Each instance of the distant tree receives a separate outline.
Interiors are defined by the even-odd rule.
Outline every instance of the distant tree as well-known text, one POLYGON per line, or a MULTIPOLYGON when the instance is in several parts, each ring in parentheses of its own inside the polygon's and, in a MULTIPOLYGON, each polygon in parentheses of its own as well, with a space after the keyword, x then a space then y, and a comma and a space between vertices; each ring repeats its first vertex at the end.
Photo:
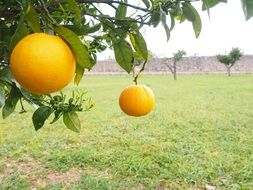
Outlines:
POLYGON ((165 62, 166 65, 170 70, 173 75, 174 80, 178 79, 177 78, 177 64, 183 57, 184 55, 185 57, 186 53, 184 50, 178 50, 177 52, 173 54, 172 63, 172 64, 169 62, 165 62))
POLYGON ((229 53, 229 54, 222 55, 218 55, 216 56, 219 62, 220 62, 225 65, 226 69, 227 67, 227 72, 228 76, 231 76, 231 68, 235 65, 236 61, 237 61, 243 56, 243 52, 238 48, 232 48, 232 49, 229 53))

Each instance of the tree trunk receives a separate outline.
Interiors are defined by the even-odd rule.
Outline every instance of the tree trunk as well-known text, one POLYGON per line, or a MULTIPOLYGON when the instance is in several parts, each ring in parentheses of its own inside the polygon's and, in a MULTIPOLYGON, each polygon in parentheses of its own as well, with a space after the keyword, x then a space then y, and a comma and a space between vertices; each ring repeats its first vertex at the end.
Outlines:
POLYGON ((231 67, 227 66, 227 73, 229 77, 231 76, 231 72, 230 71, 231 67))
POLYGON ((173 76, 174 80, 177 80, 177 73, 176 62, 174 62, 173 65, 173 76))

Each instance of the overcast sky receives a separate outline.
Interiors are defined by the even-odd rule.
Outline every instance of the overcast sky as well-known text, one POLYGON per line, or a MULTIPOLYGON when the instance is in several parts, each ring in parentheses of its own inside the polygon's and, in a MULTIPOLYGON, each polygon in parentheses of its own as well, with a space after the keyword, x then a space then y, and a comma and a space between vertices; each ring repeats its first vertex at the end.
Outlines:
MULTIPOLYGON (((157 56, 162 57, 170 57, 172 53, 180 49, 186 50, 188 56, 195 55, 214 55, 228 51, 233 47, 238 47, 242 49, 245 54, 253 54, 253 18, 247 21, 245 21, 244 15, 242 9, 240 0, 228 0, 228 4, 221 3, 210 10, 211 20, 209 19, 206 11, 202 12, 201 9, 201 3, 199 2, 194 3, 197 7, 198 10, 201 15, 202 23, 202 30, 198 39, 196 39, 190 22, 186 21, 181 24, 177 22, 175 27, 171 34, 171 38, 167 43, 166 39, 166 35, 162 26, 158 26, 157 28, 145 27, 142 32, 147 42, 148 49, 157 56)), ((113 56, 113 51, 107 51, 104 53, 99 55, 99 59, 105 59, 113 56)))

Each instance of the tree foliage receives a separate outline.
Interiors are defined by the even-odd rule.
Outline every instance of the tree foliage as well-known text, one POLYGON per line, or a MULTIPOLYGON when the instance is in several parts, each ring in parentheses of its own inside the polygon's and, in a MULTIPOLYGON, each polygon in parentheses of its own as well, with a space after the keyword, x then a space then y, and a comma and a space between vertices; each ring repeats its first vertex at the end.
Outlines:
POLYGON ((186 53, 184 50, 178 50, 177 52, 173 54, 173 61, 176 62, 180 61, 183 57, 184 55, 185 57, 186 53))
POLYGON ((219 62, 220 62, 226 66, 228 72, 228 76, 230 76, 230 70, 234 65, 236 62, 237 61, 243 56, 243 52, 238 48, 232 48, 232 50, 227 54, 221 55, 221 54, 216 56, 219 62))
MULTIPOLYGON (((180 23, 187 21, 192 23, 196 38, 200 35, 202 25, 200 16, 194 5, 194 1, 188 0, 145 0, 139 1, 115 0, 20 0, 9 0, 7 1, 0 1, 0 107, 2 107, 2 114, 4 118, 10 115, 15 109, 18 102, 21 102, 21 113, 26 112, 22 102, 25 101, 37 108, 33 116, 33 122, 36 130, 42 127, 46 119, 52 114, 54 115, 53 123, 62 116, 66 126, 74 131, 79 131, 80 126, 76 112, 86 110, 93 106, 89 102, 86 108, 81 107, 86 100, 82 95, 74 95, 67 101, 65 95, 42 95, 32 94, 21 87, 17 83, 13 78, 8 67, 10 55, 16 44, 25 36, 31 33, 38 32, 43 32, 58 35, 66 41, 73 51, 77 62, 75 79, 75 83, 78 84, 82 78, 85 71, 91 70, 96 63, 96 54, 110 48, 114 50, 116 61, 128 74, 134 70, 136 54, 143 60, 141 70, 135 74, 135 83, 140 73, 144 70, 148 57, 148 48, 144 39, 140 31, 143 26, 150 26, 157 27, 160 22, 163 26, 168 40, 169 40, 171 32, 176 24, 176 18, 180 18, 180 23)), ((253 5, 251 0, 242 0, 242 6, 247 20, 253 16, 253 5)), ((202 7, 209 12, 209 9, 226 0, 202 0, 202 7)))

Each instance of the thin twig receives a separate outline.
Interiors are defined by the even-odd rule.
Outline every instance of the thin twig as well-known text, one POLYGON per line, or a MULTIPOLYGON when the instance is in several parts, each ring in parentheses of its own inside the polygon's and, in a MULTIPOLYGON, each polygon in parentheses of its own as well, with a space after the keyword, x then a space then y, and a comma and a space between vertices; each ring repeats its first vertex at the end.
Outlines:
POLYGON ((144 71, 146 63, 147 63, 147 60, 145 60, 145 61, 142 66, 142 67, 139 71, 134 78, 133 83, 134 81, 136 86, 138 83, 137 81, 141 73, 144 71))
MULTIPOLYGON (((118 8, 113 5, 114 4, 120 4, 125 5, 132 8, 143 11, 144 12, 152 12, 152 10, 145 8, 144 8, 134 5, 119 1, 113 0, 77 0, 78 3, 94 3, 103 4, 107 4, 112 7, 116 10, 118 8)), ((5 18, 5 19, 9 18, 13 18, 13 16, 17 14, 20 11, 18 10, 13 9, 11 10, 5 10, 0 12, 0 18, 5 18)), ((59 1, 54 1, 50 3, 48 3, 48 5, 46 8, 46 10, 50 9, 54 7, 59 3, 66 3, 69 1, 67 0, 57 0, 59 1)), ((189 0, 189 2, 196 2, 201 0, 189 0)), ((186 0, 178 0, 181 2, 186 2, 186 0)), ((43 0, 39 0, 40 2, 43 0)), ((45 4, 44 1, 43 3, 45 4)), ((172 2, 167 2, 170 3, 172 2)), ((50 17, 50 14, 49 15, 50 17)))
POLYGON ((51 16, 44 2, 44 0, 39 0, 41 4, 45 14, 47 17, 48 18, 50 19, 53 24, 58 25, 58 24, 55 19, 51 16))
POLYGON ((135 22, 147 25, 149 25, 149 23, 147 22, 142 22, 134 19, 124 18, 126 19, 122 18, 119 18, 113 17, 106 15, 97 15, 89 13, 87 13, 87 12, 83 14, 96 18, 105 18, 111 20, 115 20, 124 22, 125 21, 131 22, 135 22))
MULTIPOLYGON (((78 3, 93 3, 108 4, 118 4, 125 5, 132 8, 137 9, 142 11, 147 12, 150 10, 145 8, 144 8, 130 4, 120 1, 112 0, 77 0, 78 3)), ((67 0, 58 0, 57 3, 66 3, 69 1, 67 0)), ((55 2, 50 5, 50 6, 54 4, 55 4, 55 2)))
POLYGON ((105 15, 93 4, 91 4, 93 7, 94 8, 102 15, 105 15))
POLYGON ((115 6, 111 3, 107 4, 109 5, 116 10, 117 10, 117 7, 115 6))
POLYGON ((21 109, 20 113, 25 113, 26 111, 23 104, 22 98, 20 98, 19 101, 20 101, 21 109))

